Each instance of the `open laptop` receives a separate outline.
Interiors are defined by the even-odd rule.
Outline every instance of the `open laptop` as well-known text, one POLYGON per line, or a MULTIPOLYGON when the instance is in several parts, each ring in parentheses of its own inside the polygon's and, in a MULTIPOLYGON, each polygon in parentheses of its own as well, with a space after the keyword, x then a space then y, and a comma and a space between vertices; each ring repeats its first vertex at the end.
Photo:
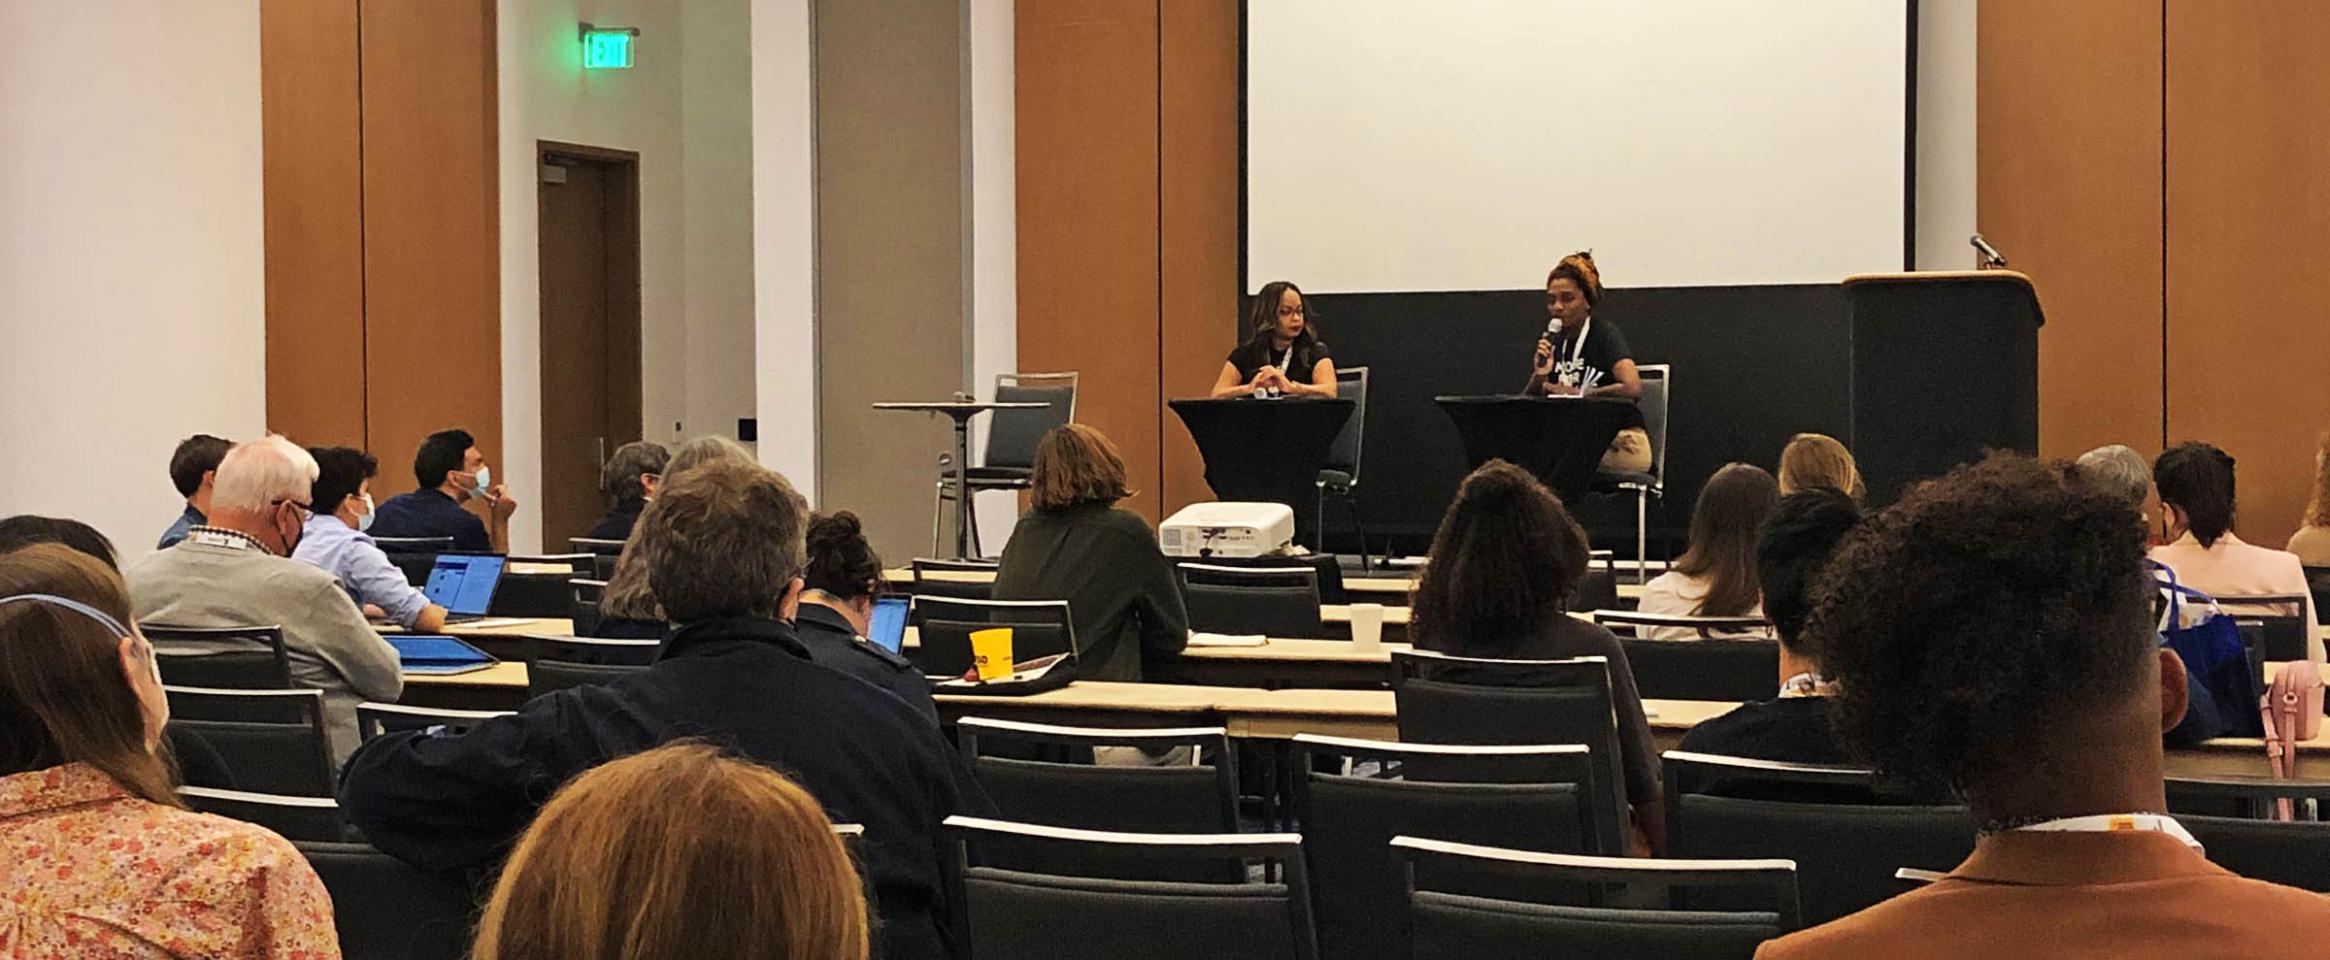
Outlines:
POLYGON ((886 597, 876 599, 869 621, 867 639, 893 654, 902 654, 902 646, 908 618, 909 600, 903 597, 886 597))
POLYGON ((447 624, 475 621, 485 617, 503 574, 507 558, 501 555, 446 553, 438 556, 423 591, 428 600, 448 610, 447 624))
POLYGON ((384 638, 397 650, 402 671, 411 675, 451 675, 487 669, 497 663, 497 659, 458 638, 442 636, 412 635, 392 635, 384 638))

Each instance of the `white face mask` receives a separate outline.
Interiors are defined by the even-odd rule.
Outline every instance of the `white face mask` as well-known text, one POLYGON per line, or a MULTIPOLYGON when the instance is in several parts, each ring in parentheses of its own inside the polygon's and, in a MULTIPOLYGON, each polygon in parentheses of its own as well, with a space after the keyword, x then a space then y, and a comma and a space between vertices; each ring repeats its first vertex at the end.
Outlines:
POLYGON ((487 492, 491 485, 490 466, 481 466, 475 475, 470 492, 474 495, 481 497, 488 496, 487 492))
POLYGON ((357 519, 356 531, 365 532, 373 525, 375 505, 373 500, 367 493, 359 496, 364 509, 357 519))

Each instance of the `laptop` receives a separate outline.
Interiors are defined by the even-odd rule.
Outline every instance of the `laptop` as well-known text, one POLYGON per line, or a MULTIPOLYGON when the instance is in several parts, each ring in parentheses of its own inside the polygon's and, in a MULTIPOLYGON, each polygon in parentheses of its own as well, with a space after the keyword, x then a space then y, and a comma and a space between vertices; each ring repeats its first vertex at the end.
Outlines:
POLYGON ((402 672, 413 675, 451 675, 486 669, 498 662, 495 658, 456 637, 417 635, 393 635, 385 638, 397 651, 402 672))
POLYGON ((893 654, 901 654, 905 629, 907 625, 909 601, 904 597, 886 597, 876 599, 869 620, 867 639, 893 654))
POLYGON ((448 554, 438 556, 423 591, 428 601, 448 610, 446 622, 450 624, 480 620, 485 617, 501 579, 506 562, 506 556, 489 554, 448 554))

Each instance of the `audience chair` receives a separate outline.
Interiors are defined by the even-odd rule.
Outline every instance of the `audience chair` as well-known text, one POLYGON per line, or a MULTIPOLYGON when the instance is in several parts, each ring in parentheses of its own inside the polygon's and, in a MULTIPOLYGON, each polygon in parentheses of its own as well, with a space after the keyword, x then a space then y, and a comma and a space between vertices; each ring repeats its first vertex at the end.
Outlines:
POLYGON ((559 564, 565 568, 554 574, 505 572, 492 598, 487 613, 491 617, 546 619, 568 617, 572 611, 571 579, 595 574, 594 554, 582 553, 543 555, 509 555, 508 564, 559 564))
POLYGON ((1635 533, 1636 583, 1647 582, 1647 503, 1652 499, 1663 501, 1663 486, 1667 463, 1668 431, 1670 403, 1670 367, 1666 363, 1637 366, 1644 393, 1637 404, 1642 413, 1652 450, 1652 461, 1649 471, 1640 473, 1597 471, 1592 479, 1593 492, 1619 495, 1632 494, 1636 500, 1635 533))
POLYGON ((2317 619, 2324 624, 2330 624, 2330 566, 2308 566, 2303 569, 2309 584, 2317 619))
POLYGON ((283 631, 279 625, 215 628, 196 628, 141 624, 139 629, 153 645, 164 684, 193 687, 249 689, 284 689, 292 686, 283 631))
POLYGON ((513 715, 514 711, 485 711, 419 707, 391 703, 363 702, 355 708, 360 737, 366 740, 388 733, 422 730, 441 727, 448 733, 464 733, 484 721, 496 717, 513 715))
POLYGON ((2243 877, 2291 886, 2323 894, 2330 894, 2330 823, 2315 821, 2281 821, 2178 814, 2177 819, 2203 846, 2209 861, 2243 877))
MULTIPOLYGON (((1481 745, 1518 744, 1583 744, 1592 753, 1594 778, 1586 799, 1595 826, 1592 850, 1622 852, 1623 822, 1628 807, 1606 658, 1594 657, 1548 661, 1476 659, 1419 651, 1391 654, 1399 740, 1410 743, 1481 745)), ((1493 771, 1469 769, 1462 757, 1435 758, 1428 764, 1419 756, 1410 765, 1431 769, 1437 779, 1488 780, 1493 771)))
POLYGON ((1900 891, 1894 877, 1899 868, 1950 870, 1972 852, 1977 827, 1970 812, 1960 805, 1913 805, 1908 798, 1885 788, 1871 771, 1858 768, 1781 763, 1670 750, 1662 759, 1669 854, 1686 858, 1786 858, 1796 863, 1805 922, 1820 924, 1878 903, 1900 891))
POLYGON ((528 685, 527 698, 531 700, 551 692, 576 687, 603 684, 645 669, 645 666, 586 663, 581 663, 551 659, 538 659, 528 665, 528 685))
POLYGON ((914 557, 910 562, 912 578, 909 588, 910 595, 956 599, 991 600, 993 591, 993 580, 999 568, 999 562, 986 560, 951 560, 914 557))
POLYGON ((1761 616, 1715 616, 1650 614, 1618 609, 1594 609, 1591 614, 1595 622, 1611 629, 1619 636, 1650 637, 1653 630, 1685 630, 1694 632, 1697 639, 1772 639, 1776 636, 1769 620, 1761 616))
POLYGON ((1345 604, 1351 602, 1339 560, 1333 556, 1321 553, 1303 555, 1240 557, 1207 557, 1197 563, 1220 567, 1278 569, 1306 566, 1314 571, 1320 599, 1324 604, 1345 604))
POLYGON ((1365 366, 1336 369, 1338 398, 1352 401, 1354 405, 1351 414, 1332 442, 1316 481, 1315 528, 1318 532, 1320 554, 1327 554, 1324 509, 1330 496, 1347 506, 1359 539, 1359 554, 1364 572, 1372 572, 1371 550, 1358 495, 1362 459, 1365 419, 1368 406, 1370 369, 1365 366))
POLYGON ((973 667, 970 633, 996 627, 1010 627, 1014 630, 1013 655, 1016 661, 1024 662, 1048 655, 1076 652, 1075 639, 1067 601, 1003 601, 917 596, 911 600, 910 619, 919 627, 919 662, 925 674, 950 678, 959 677, 973 667))
POLYGON ((589 637, 596 636, 602 621, 600 606, 607 584, 607 580, 599 579, 574 578, 567 581, 571 594, 570 618, 575 636, 589 637))
MULTIPOLYGON (((1045 403, 1045 408, 995 410, 989 414, 983 465, 968 468, 967 486, 971 497, 988 490, 1020 490, 1029 488, 1036 447, 1048 431, 1074 421, 1079 376, 1078 372, 997 374, 992 401, 999 403, 1045 403)), ((940 553, 943 519, 954 512, 944 506, 954 499, 956 471, 951 452, 940 456, 939 475, 935 485, 932 553, 940 553)), ((975 523, 969 537, 974 555, 982 555, 975 523)))
POLYGON ((1412 957, 1421 958, 1533 957, 1554 955, 1550 948, 1558 944, 1560 956, 1610 958, 1656 957, 1677 960, 1747 960, 1764 941, 1792 931, 1801 925, 1794 864, 1784 859, 1700 860, 1586 856, 1501 849, 1402 836, 1391 842, 1393 856, 1406 867, 1412 957), (1452 868, 1467 874, 1501 877, 1508 883, 1568 883, 1594 889, 1613 884, 1631 891, 1734 889, 1757 904, 1755 909, 1713 911, 1536 904, 1443 890, 1432 882, 1431 868, 1452 868))
POLYGON ((624 545, 625 540, 582 537, 569 538, 570 551, 574 553, 587 553, 596 556, 619 556, 624 545))
POLYGON ((1317 575, 1312 566, 1243 567, 1183 562, 1175 565, 1176 574, 1192 631, 1229 634, 1256 634, 1288 638, 1316 638, 1324 635, 1317 575))
POLYGON ((295 840, 295 844, 317 874, 333 900, 335 924, 344 960, 462 960, 467 957, 479 904, 477 895, 464 875, 429 873, 385 854, 364 843, 295 840))
MULTIPOLYGON (((1138 729, 1072 727, 968 717, 958 723, 960 751, 1002 818, 1036 825, 1107 831, 1204 834, 1237 832, 1238 773, 1227 730, 1221 727, 1138 729)), ((1149 878, 1160 865, 1145 861, 1061 861, 1061 854, 1103 854, 1106 849, 1021 845, 1008 858, 1000 855, 1009 844, 999 840, 989 848, 991 863, 1046 873, 1129 879, 1149 878)))
POLYGON ((2330 781, 2315 779, 2280 779, 2236 776, 2232 777, 2168 777, 2164 784, 2170 812, 2180 816, 2189 814, 2251 819, 2274 818, 2278 800, 2291 800, 2301 819, 2319 819, 2305 814, 2308 808, 2330 814, 2330 781))
MULTIPOLYGON (((1591 853, 1595 832, 1586 798, 1592 795, 1594 771, 1590 750, 1582 745, 1473 746, 1399 743, 1301 735, 1292 740, 1293 814, 1301 829, 1322 956, 1341 958, 1396 960, 1408 956, 1402 869, 1390 859, 1390 840, 1405 835, 1544 852, 1591 853), (1461 756, 1469 768, 1494 770, 1493 782, 1451 782, 1432 779, 1418 760, 1461 756)), ((1557 894, 1520 899, 1575 902, 1577 896, 1557 894)), ((1495 885, 1467 891, 1491 896, 1505 892, 1495 885)))
POLYGON ((351 829, 345 820, 336 801, 329 795, 290 795, 212 788, 190 785, 178 788, 179 796, 194 810, 258 825, 293 841, 343 841, 350 837, 351 829))
POLYGON ((2227 595, 2213 597, 2239 623, 2258 623, 2262 630, 2262 656, 2265 661, 2280 662, 2309 659, 2312 625, 2306 622, 2304 610, 2310 596, 2306 594, 2259 594, 2255 595, 2227 595))
POLYGON ((1647 699, 1725 701, 1765 700, 1773 697, 1778 685, 1779 643, 1775 640, 1750 638, 1695 641, 1672 641, 1622 637, 1620 642, 1626 654, 1640 697, 1647 699))
POLYGON ((1315 960, 1318 956, 1309 908, 1310 896, 1299 836, 1291 834, 1154 834, 1089 831, 956 816, 944 822, 955 853, 952 901, 963 905, 963 932, 977 957, 1107 957, 1113 960, 1315 960), (1159 879, 1117 879, 1023 872, 987 864, 985 850, 997 842, 1107 851, 1076 858, 1147 861, 1156 865, 1160 876, 1186 875, 1220 863, 1238 882, 1193 883, 1159 879), (1260 883, 1243 865, 1257 860, 1281 879, 1260 883))
POLYGON ((662 646, 661 639, 615 639, 611 638, 538 636, 533 638, 536 651, 536 661, 547 660, 569 664, 638 667, 654 664, 662 646))
POLYGON ((210 782, 196 782, 195 769, 185 770, 189 784, 277 794, 328 797, 334 795, 334 766, 323 719, 323 692, 316 690, 235 690, 164 687, 173 714, 169 727, 174 744, 186 738, 198 739, 207 755, 223 766, 223 775, 210 782))
POLYGON ((425 586, 434 567, 437 555, 454 550, 452 537, 418 537, 410 538, 376 537, 374 541, 392 563, 403 572, 412 586, 425 586))

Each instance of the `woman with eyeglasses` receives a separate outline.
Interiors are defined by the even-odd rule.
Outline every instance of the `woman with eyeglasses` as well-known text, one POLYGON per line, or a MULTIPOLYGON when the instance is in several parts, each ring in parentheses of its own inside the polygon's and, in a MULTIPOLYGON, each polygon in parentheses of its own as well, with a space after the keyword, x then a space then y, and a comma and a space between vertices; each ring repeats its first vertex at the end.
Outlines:
POLYGON ((1329 348, 1318 336, 1302 291, 1289 281, 1275 281, 1265 284, 1253 300, 1247 319, 1251 337, 1230 353, 1209 395, 1214 398, 1287 396, 1329 398, 1337 396, 1336 371, 1329 348))

